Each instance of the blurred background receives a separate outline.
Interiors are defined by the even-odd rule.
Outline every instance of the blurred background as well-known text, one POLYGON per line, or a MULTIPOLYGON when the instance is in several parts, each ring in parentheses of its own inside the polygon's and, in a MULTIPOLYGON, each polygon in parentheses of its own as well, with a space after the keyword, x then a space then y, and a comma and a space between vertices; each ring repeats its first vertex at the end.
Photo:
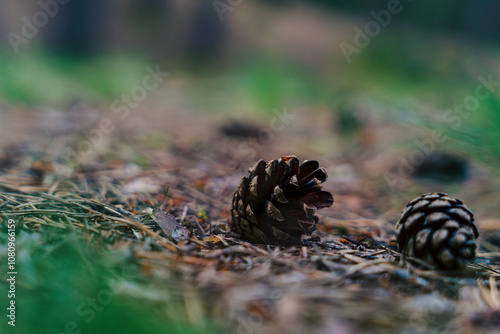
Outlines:
MULTIPOLYGON (((259 158, 273 159, 282 154, 297 154, 303 159, 318 159, 330 172, 337 208, 327 215, 340 218, 345 210, 367 217, 382 217, 393 223, 406 201, 423 192, 445 190, 473 205, 485 229, 499 226, 491 217, 499 214, 500 130, 500 2, 492 0, 393 1, 195 0, 1 0, 0 8, 0 171, 7 176, 14 166, 23 166, 34 176, 43 172, 37 161, 58 163, 62 175, 116 166, 117 161, 141 167, 186 168, 204 192, 217 194, 226 203, 243 172, 259 158), (56 152, 66 145, 79 152, 79 143, 92 137, 93 129, 110 127, 99 122, 110 117, 114 129, 87 154, 61 158, 56 152), (238 145, 262 134, 261 129, 270 127, 274 131, 272 143, 261 138, 246 158, 238 145), (284 127, 271 127, 276 117, 284 127), (290 124, 278 115, 291 114, 290 124)), ((79 284, 77 272, 68 273, 68 284, 79 284)), ((77 306, 83 295, 67 297, 77 306)), ((112 308, 110 320, 124 310, 112 308)), ((43 329, 56 330, 43 320, 43 329)), ((132 305, 126 312, 137 312, 132 305)), ((35 312, 44 312, 38 305, 35 312)))
MULTIPOLYGON (((71 133, 86 137, 105 115, 112 116, 112 139, 138 138, 161 147, 191 145, 204 135, 190 122, 201 115, 207 125, 201 132, 227 125, 239 127, 252 120, 260 128, 267 126, 279 110, 318 114, 310 119, 325 119, 323 132, 316 131, 314 146, 318 152, 332 158, 359 157, 369 166, 368 172, 385 178, 392 191, 408 189, 403 181, 416 176, 437 180, 464 181, 469 175, 471 158, 496 176, 500 156, 498 127, 500 120, 498 87, 500 27, 497 23, 500 4, 494 1, 445 1, 435 4, 407 1, 234 1, 168 0, 119 1, 48 0, 44 1, 3 1, 0 5, 0 101, 3 110, 29 111, 28 116, 5 117, 1 124, 4 143, 12 142, 29 125, 36 126, 52 136, 71 133), (192 136, 180 135, 176 130, 187 125, 194 126, 192 136), (438 142, 432 138, 435 132, 445 136, 438 142), (182 116, 169 128, 173 114, 182 116), (328 130, 334 138, 322 136, 328 130)), ((112 143, 98 143, 89 157, 101 156, 112 143)), ((293 138, 308 140, 314 132, 293 138)), ((221 132, 231 137, 232 128, 221 132)), ((287 134, 298 130, 288 126, 287 134)))
MULTIPOLYGON (((373 80, 385 84, 377 85, 379 90, 391 91, 382 79, 396 86, 400 82, 409 88, 452 83, 454 87, 466 84, 463 76, 473 71, 483 73, 478 65, 487 65, 480 56, 493 55, 500 32, 496 16, 500 5, 493 1, 443 1, 436 5, 397 0, 398 9, 378 31, 374 30, 376 36, 368 38, 366 51, 352 53, 352 63, 347 62, 341 44, 346 43, 355 46, 356 26, 364 32, 366 24, 375 19, 372 11, 379 13, 387 10, 390 1, 246 1, 203 1, 199 0, 89 1, 7 1, 0 5, 0 27, 2 47, 2 97, 8 102, 41 105, 61 105, 77 99, 114 98, 126 84, 126 80, 133 82, 134 70, 142 69, 142 61, 159 64, 174 75, 184 72, 212 80, 228 76, 249 76, 262 77, 262 92, 270 85, 278 94, 267 93, 277 99, 287 93, 286 87, 298 78, 310 89, 305 92, 298 90, 292 94, 304 99, 313 92, 322 97, 333 98, 340 94, 339 89, 373 92, 373 80)), ((255 97, 260 103, 267 98, 259 95, 255 97)))

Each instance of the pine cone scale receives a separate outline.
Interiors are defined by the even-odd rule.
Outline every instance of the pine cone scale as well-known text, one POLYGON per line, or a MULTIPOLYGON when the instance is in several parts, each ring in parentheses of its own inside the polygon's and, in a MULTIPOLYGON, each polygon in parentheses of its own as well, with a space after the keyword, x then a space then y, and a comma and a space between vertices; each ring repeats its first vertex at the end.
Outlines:
POLYGON ((268 217, 279 222, 285 221, 285 219, 281 213, 281 211, 273 205, 270 201, 266 201, 266 208, 265 212, 268 217))
POLYGON ((300 167, 300 170, 297 176, 298 180, 303 179, 308 175, 309 175, 320 168, 320 166, 318 162, 313 160, 309 161, 305 161, 300 167))
POLYGON ((316 184, 324 182, 327 178, 327 174, 325 169, 323 167, 312 172, 303 178, 301 178, 297 177, 299 186, 303 186, 305 185, 309 182, 311 182, 311 184, 316 184))
POLYGON ((282 189, 278 186, 277 185, 274 189, 273 194, 273 199, 274 199, 278 202, 283 204, 288 203, 289 203, 288 199, 286 198, 282 189))
POLYGON ((316 192, 308 194, 304 197, 302 199, 303 202, 310 206, 313 206, 318 209, 329 207, 333 204, 334 200, 332 194, 328 192, 324 191, 316 191, 316 192))

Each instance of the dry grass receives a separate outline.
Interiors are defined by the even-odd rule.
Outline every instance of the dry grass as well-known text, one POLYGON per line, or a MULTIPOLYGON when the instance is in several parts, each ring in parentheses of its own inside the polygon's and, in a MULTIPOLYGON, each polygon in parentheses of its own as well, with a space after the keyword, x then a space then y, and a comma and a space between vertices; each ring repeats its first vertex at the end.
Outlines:
MULTIPOLYGON (((414 268, 410 263, 403 263, 388 236, 392 236, 391 224, 381 224, 379 220, 363 220, 364 230, 384 229, 385 241, 360 234, 340 235, 324 232, 318 234, 324 241, 305 241, 302 246, 288 248, 266 245, 255 245, 242 241, 229 231, 227 219, 202 219, 188 206, 173 207, 173 199, 166 199, 176 225, 187 230, 189 234, 176 238, 153 221, 143 222, 151 213, 151 199, 130 203, 126 196, 119 198, 116 192, 108 198, 100 196, 99 189, 92 191, 69 181, 56 181, 48 187, 33 188, 2 182, 0 197, 0 216, 13 218, 29 233, 51 234, 53 238, 63 238, 69 234, 75 234, 87 242, 103 244, 108 250, 133 250, 133 261, 139 265, 139 272, 150 281, 150 285, 160 290, 162 280, 173 275, 182 278, 177 287, 183 297, 184 315, 190 323, 199 324, 206 317, 229 320, 235 330, 247 327, 259 332, 277 332, 282 327, 293 333, 304 330, 327 331, 333 327, 346 332, 394 332, 436 328, 446 332, 459 326, 462 332, 487 332, 492 322, 490 312, 499 312, 500 300, 497 284, 499 265, 486 263, 498 258, 498 252, 481 253, 481 258, 465 272, 451 274, 414 268)), ((342 221, 338 225, 356 226, 360 220, 342 221)), ((213 200, 206 204, 212 213, 218 204, 213 200)), ((331 231, 335 231, 335 220, 327 222, 331 231)), ((193 188, 185 188, 186 197, 193 192, 193 188)), ((157 213, 154 220, 166 219, 157 213)))

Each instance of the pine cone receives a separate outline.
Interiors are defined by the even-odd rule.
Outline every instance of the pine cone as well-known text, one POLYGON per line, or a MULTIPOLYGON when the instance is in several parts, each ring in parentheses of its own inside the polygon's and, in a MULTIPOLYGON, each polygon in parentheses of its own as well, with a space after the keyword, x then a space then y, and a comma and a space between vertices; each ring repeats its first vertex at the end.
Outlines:
POLYGON ((463 268, 468 263, 475 260, 476 242, 479 232, 474 220, 473 214, 460 200, 451 197, 444 193, 429 193, 415 199, 410 202, 404 210, 401 217, 396 226, 396 235, 399 248, 404 255, 421 259, 437 269, 455 270, 463 268))
POLYGON ((258 161, 249 171, 251 175, 242 178, 238 188, 233 197, 232 208, 232 229, 244 239, 250 242, 285 245, 298 244, 303 234, 310 233, 315 230, 318 217, 314 215, 317 209, 331 206, 334 201, 332 194, 326 191, 321 191, 321 185, 327 178, 326 170, 319 167, 318 161, 305 161, 300 167, 298 158, 294 156, 286 156, 278 160, 274 160, 267 163, 263 160, 258 161))

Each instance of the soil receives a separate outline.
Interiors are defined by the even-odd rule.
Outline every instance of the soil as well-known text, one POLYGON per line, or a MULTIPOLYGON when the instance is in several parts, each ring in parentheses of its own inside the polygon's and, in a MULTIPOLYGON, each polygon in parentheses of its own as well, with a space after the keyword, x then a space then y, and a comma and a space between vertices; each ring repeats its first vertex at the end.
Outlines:
POLYGON ((194 112, 177 96, 165 93, 146 100, 122 120, 107 107, 78 104, 61 111, 37 110, 25 107, 5 107, 3 112, 0 151, 0 187, 2 191, 2 216, 18 213, 26 230, 35 233, 71 224, 87 238, 104 241, 105 248, 131 250, 143 276, 161 286, 162 277, 179 274, 199 293, 186 308, 191 321, 200 313, 227 323, 231 332, 288 333, 314 332, 321 333, 493 333, 497 331, 500 300, 497 283, 500 255, 498 246, 498 208, 484 201, 485 196, 495 203, 494 190, 496 186, 487 170, 473 161, 461 162, 470 174, 451 183, 442 183, 434 176, 427 179, 398 173, 402 157, 406 159, 412 151, 398 148, 395 140, 401 143, 412 138, 413 132, 383 116, 364 119, 346 133, 337 132, 340 120, 333 111, 318 106, 282 108, 266 117, 247 117, 241 114, 194 112), (230 202, 240 179, 256 161, 276 159, 285 155, 296 155, 302 160, 318 160, 330 176, 323 186, 336 198, 333 206, 319 212, 318 231, 300 245, 288 248, 247 243, 230 231, 230 202), (448 273, 418 268, 402 260, 395 243, 394 227, 406 203, 423 192, 450 190, 475 211, 481 234, 481 247, 475 264, 462 272, 448 273), (48 208, 67 212, 71 219, 66 222, 48 208), (387 180, 388 171, 398 177, 394 190, 387 180), (146 219, 161 202, 152 219, 146 219), (84 224, 77 214, 86 215, 84 224))

